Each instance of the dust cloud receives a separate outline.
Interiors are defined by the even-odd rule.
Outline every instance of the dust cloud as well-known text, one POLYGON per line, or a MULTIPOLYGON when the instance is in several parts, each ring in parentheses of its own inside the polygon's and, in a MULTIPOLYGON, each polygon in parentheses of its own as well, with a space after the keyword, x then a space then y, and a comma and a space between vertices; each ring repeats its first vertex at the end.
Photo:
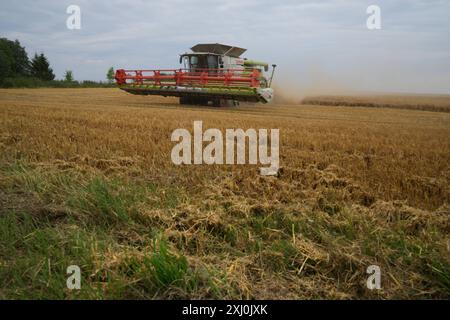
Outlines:
POLYGON ((355 94, 357 90, 355 88, 348 80, 344 81, 333 76, 331 72, 327 72, 318 68, 314 68, 310 67, 308 71, 298 77, 288 73, 280 73, 275 81, 273 86, 275 93, 273 101, 274 104, 300 104, 304 98, 313 96, 330 95, 344 95, 355 94))

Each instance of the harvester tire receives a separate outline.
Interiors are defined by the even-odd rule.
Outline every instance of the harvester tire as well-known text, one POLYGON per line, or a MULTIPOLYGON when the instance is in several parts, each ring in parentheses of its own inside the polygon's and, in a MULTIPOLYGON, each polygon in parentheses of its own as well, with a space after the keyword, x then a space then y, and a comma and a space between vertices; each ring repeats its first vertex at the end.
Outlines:
POLYGON ((190 97, 180 97, 179 99, 179 103, 182 105, 191 105, 192 103, 192 101, 190 97))

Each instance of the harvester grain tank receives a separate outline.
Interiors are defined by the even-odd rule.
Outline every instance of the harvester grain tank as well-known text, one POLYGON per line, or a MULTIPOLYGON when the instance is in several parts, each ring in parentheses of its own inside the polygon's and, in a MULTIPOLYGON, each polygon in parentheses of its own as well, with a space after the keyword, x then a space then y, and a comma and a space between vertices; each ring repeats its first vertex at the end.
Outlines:
POLYGON ((246 49, 220 44, 198 44, 191 48, 192 52, 181 54, 179 61, 184 67, 179 69, 139 70, 131 70, 117 69, 115 76, 116 82, 120 89, 133 94, 171 96, 180 97, 180 104, 221 105, 237 105, 239 101, 268 103, 272 100, 274 93, 271 85, 276 65, 272 65, 272 71, 270 77, 265 76, 269 69, 269 63, 241 58, 246 49))

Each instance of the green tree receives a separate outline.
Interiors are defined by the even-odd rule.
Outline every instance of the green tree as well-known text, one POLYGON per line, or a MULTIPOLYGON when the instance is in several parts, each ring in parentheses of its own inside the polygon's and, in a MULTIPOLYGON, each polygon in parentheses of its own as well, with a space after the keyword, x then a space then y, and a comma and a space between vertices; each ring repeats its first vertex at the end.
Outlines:
POLYGON ((31 75, 37 78, 45 81, 49 81, 54 80, 55 76, 52 69, 49 64, 48 60, 43 53, 39 54, 41 55, 35 54, 31 62, 31 75))
POLYGON ((4 51, 0 50, 0 82, 3 82, 3 78, 4 79, 10 76, 12 72, 11 71, 11 63, 12 65, 11 57, 4 51))
POLYGON ((25 48, 21 46, 19 41, 15 40, 13 44, 11 44, 14 57, 15 57, 15 63, 13 71, 16 74, 22 76, 29 76, 30 74, 30 62, 27 54, 25 48))
POLYGON ((69 82, 73 82, 74 80, 73 76, 73 72, 70 70, 66 70, 64 77, 64 81, 69 82))
POLYGON ((30 63, 25 48, 21 46, 19 40, 12 41, 5 38, 0 38, 0 52, 2 52, 2 60, 0 63, 4 69, 6 64, 9 64, 9 74, 4 74, 0 75, 0 77, 7 77, 26 76, 30 76, 30 63))
POLYGON ((108 71, 106 76, 107 76, 108 81, 109 83, 113 83, 115 78, 115 74, 114 69, 112 66, 108 71))

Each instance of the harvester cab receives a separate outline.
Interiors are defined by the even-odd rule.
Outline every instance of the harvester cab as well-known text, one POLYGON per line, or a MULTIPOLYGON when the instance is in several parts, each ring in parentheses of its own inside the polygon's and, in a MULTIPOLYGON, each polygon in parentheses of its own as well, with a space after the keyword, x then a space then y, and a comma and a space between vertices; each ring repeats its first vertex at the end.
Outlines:
POLYGON ((271 84, 276 65, 272 65, 272 72, 270 78, 264 76, 269 70, 269 65, 264 62, 249 60, 240 57, 247 49, 219 44, 199 44, 191 48, 192 52, 181 54, 179 62, 184 67, 180 69, 150 70, 128 70, 120 69, 116 71, 115 78, 119 88, 132 94, 172 96, 179 97, 181 104, 219 105, 236 105, 241 101, 269 103, 272 99, 274 93, 271 84))

